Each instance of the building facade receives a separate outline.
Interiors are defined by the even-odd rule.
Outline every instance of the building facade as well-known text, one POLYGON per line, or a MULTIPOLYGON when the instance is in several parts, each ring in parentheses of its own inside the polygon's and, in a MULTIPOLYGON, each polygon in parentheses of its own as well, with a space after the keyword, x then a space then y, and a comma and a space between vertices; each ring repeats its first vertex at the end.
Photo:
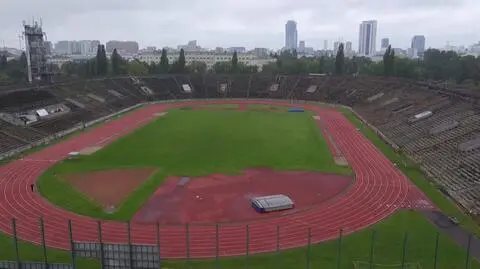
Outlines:
POLYGON ((416 56, 423 57, 423 55, 425 51, 425 36, 421 35, 416 35, 412 38, 411 47, 411 48, 416 50, 416 56))
POLYGON ((382 51, 386 50, 390 44, 389 38, 382 38, 381 43, 381 47, 382 51))
POLYGON ((298 41, 297 23, 292 20, 288 20, 285 26, 285 49, 288 50, 296 50, 298 45, 298 41))
POLYGON ((364 56, 371 56, 375 55, 376 49, 377 22, 378 21, 372 20, 368 21, 364 21, 360 24, 359 33, 359 45, 358 54, 364 56))
POLYGON ((305 41, 301 41, 299 42, 298 51, 300 53, 305 53, 305 47, 306 49, 305 45, 305 41))
POLYGON ((138 42, 134 41, 123 41, 111 40, 106 43, 106 52, 111 53, 112 53, 114 49, 117 49, 117 51, 125 53, 132 54, 138 53, 139 49, 139 45, 138 42))
MULTIPOLYGON (((213 67, 216 63, 221 62, 231 62, 233 54, 227 54, 225 53, 219 54, 212 52, 185 52, 185 58, 187 66, 193 62, 204 62, 209 69, 213 67)), ((245 54, 238 54, 238 62, 243 64, 252 66, 254 65, 259 67, 259 70, 261 70, 262 66, 269 63, 277 61, 273 58, 269 57, 259 57, 252 53, 245 54)), ((160 54, 142 54, 135 56, 138 60, 149 64, 154 63, 158 64, 160 62, 161 56, 160 54)), ((168 52, 167 56, 170 63, 177 61, 179 57, 179 52, 169 53, 168 52)))

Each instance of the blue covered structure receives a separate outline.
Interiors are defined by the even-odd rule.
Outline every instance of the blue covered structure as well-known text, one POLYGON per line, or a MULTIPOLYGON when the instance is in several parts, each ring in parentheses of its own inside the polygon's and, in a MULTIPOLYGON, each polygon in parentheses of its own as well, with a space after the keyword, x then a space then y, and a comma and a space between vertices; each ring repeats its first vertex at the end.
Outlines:
POLYGON ((289 112, 304 112, 304 110, 305 109, 301 108, 291 107, 293 108, 289 108, 288 111, 289 112))

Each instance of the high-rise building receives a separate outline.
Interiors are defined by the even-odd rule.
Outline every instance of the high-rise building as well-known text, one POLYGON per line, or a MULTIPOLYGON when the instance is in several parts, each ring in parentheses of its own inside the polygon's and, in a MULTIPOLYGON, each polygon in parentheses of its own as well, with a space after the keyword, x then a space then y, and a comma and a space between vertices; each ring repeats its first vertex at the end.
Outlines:
POLYGON ((390 44, 389 39, 390 38, 382 38, 381 41, 381 48, 382 50, 386 50, 390 44))
POLYGON ((121 52, 133 54, 138 52, 139 48, 139 44, 135 41, 121 41, 111 40, 106 43, 106 52, 111 53, 112 53, 115 48, 119 52, 121 52))
POLYGON ((285 49, 288 50, 293 50, 297 49, 297 43, 298 38, 297 27, 297 23, 292 20, 288 20, 285 26, 285 49))
POLYGON ((328 40, 324 40, 324 48, 322 49, 327 50, 328 50, 328 40))
POLYGON ((305 41, 300 41, 299 43, 298 52, 301 53, 305 53, 305 41))
POLYGON ((353 54, 352 43, 353 42, 347 41, 345 44, 345 55, 350 56, 353 54))
POLYGON ((255 55, 258 57, 267 57, 269 54, 269 50, 266 48, 254 48, 253 53, 255 55))
POLYGON ((360 24, 359 35, 359 47, 358 52, 360 55, 367 56, 372 56, 375 54, 376 50, 376 43, 377 25, 377 21, 375 20, 371 20, 369 21, 364 21, 360 24))
POLYGON ((335 41, 334 44, 333 49, 335 54, 336 54, 340 45, 340 42, 339 41, 335 41))
POLYGON ((415 35, 412 39, 411 48, 416 50, 417 56, 418 56, 422 57, 424 53, 425 49, 425 36, 421 35, 415 35))
POLYGON ((64 41, 59 41, 55 43, 55 48, 54 50, 56 54, 64 55, 69 54, 69 41, 63 40, 64 41))

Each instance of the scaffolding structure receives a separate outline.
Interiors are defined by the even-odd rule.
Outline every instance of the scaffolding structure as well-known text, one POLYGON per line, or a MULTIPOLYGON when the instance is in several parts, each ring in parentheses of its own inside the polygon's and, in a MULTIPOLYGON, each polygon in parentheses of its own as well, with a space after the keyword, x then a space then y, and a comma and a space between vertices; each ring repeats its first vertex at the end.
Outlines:
POLYGON ((24 28, 23 36, 25 41, 25 50, 27 61, 27 68, 28 80, 31 84, 33 81, 48 80, 50 76, 47 69, 46 49, 44 43, 44 36, 45 34, 42 29, 42 25, 35 21, 31 24, 27 24, 24 20, 23 24, 24 28))

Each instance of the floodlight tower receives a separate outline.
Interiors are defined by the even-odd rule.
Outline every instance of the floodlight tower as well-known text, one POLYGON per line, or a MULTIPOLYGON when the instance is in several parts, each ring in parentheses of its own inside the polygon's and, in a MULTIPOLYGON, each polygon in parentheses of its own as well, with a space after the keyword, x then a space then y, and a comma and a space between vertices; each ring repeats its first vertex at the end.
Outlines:
POLYGON ((27 61, 27 66, 28 80, 31 84, 35 80, 43 80, 48 76, 47 69, 46 50, 44 44, 44 36, 45 34, 42 29, 42 24, 40 20, 40 25, 37 21, 33 21, 31 25, 23 21, 23 25, 24 29, 23 36, 25 40, 25 50, 27 61))

